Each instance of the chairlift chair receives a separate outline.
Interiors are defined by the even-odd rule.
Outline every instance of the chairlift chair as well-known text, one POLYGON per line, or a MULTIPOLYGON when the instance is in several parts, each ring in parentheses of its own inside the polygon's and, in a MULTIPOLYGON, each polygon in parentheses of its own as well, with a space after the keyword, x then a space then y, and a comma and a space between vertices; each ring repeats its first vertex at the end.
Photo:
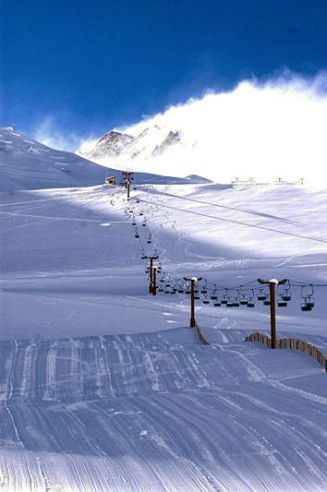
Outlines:
POLYGON ((252 290, 252 294, 251 297, 250 295, 247 303, 247 307, 249 308, 253 308, 255 307, 254 296, 255 298, 254 291, 255 290, 252 290))
POLYGON ((310 311, 313 309, 314 305, 315 304, 313 294, 314 296, 314 289, 312 284, 308 285, 310 286, 301 286, 301 296, 303 300, 303 302, 301 306, 301 310, 304 311, 310 311))
POLYGON ((228 298, 226 305, 226 307, 234 307, 234 302, 230 299, 232 298, 228 298))
POLYGON ((304 298, 304 302, 301 305, 301 310, 304 311, 312 311, 312 304, 314 303, 310 302, 309 298, 304 298))
POLYGON ((260 289, 259 294, 257 296, 257 300, 261 301, 265 301, 267 298, 266 294, 264 294, 262 289, 260 289))
POLYGON ((242 298, 239 300, 239 304, 243 306, 246 306, 248 304, 248 300, 245 295, 246 294, 242 294, 242 298))
POLYGON ((286 296, 281 295, 280 298, 277 303, 278 307, 287 307, 288 303, 287 302, 284 298, 286 296))

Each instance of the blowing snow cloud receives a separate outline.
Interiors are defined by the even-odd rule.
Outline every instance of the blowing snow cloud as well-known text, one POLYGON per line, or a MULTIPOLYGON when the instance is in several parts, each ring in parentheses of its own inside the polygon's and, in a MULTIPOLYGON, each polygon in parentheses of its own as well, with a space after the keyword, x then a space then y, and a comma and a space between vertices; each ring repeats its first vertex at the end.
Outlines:
POLYGON ((280 78, 261 84, 251 81, 243 81, 231 92, 209 93, 199 100, 192 99, 184 104, 172 107, 163 112, 132 126, 118 130, 133 137, 135 142, 116 155, 98 154, 96 161, 120 167, 144 171, 178 175, 199 174, 216 181, 229 182, 237 177, 241 179, 253 178, 257 181, 270 182, 279 178, 290 181, 296 181, 303 177, 309 183, 327 183, 326 165, 327 157, 325 130, 327 110, 327 98, 325 90, 327 75, 324 73, 310 80, 297 77, 280 78), (170 143, 168 138, 173 134, 179 136, 170 143))

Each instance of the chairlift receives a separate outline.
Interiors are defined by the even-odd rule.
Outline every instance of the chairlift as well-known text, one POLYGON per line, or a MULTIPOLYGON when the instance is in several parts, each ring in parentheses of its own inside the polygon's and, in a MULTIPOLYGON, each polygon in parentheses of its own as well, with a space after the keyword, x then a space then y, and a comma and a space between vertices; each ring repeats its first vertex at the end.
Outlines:
POLYGON ((272 305, 271 304, 270 298, 269 300, 267 297, 267 299, 263 301, 263 305, 268 306, 272 305))
POLYGON ((304 311, 311 311, 313 308, 315 304, 314 297, 313 298, 314 292, 313 285, 311 284, 308 286, 301 286, 301 296, 303 300, 303 302, 301 305, 301 310, 304 311))
POLYGON ((164 289, 161 287, 159 287, 158 291, 160 292, 164 292, 164 289))
POLYGON ((236 297, 234 299, 233 306, 235 307, 239 307, 240 305, 239 299, 236 297))
POLYGON ((301 310, 304 311, 312 311, 312 302, 310 302, 310 298, 304 298, 304 302, 301 305, 301 310))
POLYGON ((263 293, 263 289, 261 289, 260 288, 259 293, 257 297, 257 300, 261 301, 265 301, 267 298, 266 294, 263 293))
POLYGON ((254 291, 255 290, 251 289, 252 294, 253 295, 249 296, 247 304, 248 309, 249 308, 254 308, 255 306, 254 298, 255 296, 254 291))
POLYGON ((190 295, 191 293, 191 291, 188 287, 185 291, 185 295, 186 294, 190 295))
POLYGON ((286 285, 284 287, 284 291, 280 293, 281 298, 282 300, 287 302, 291 301, 292 297, 291 292, 291 288, 289 280, 287 278, 286 283, 286 285))
POLYGON ((234 307, 234 302, 230 299, 232 298, 228 297, 226 305, 226 307, 234 307))
POLYGON ((210 300, 208 299, 207 295, 205 295, 202 301, 202 303, 206 305, 210 304, 210 300))
POLYGON ((246 306, 248 304, 248 300, 245 295, 246 294, 242 294, 242 298, 240 299, 239 300, 239 304, 243 306, 246 306))
POLYGON ((278 307, 287 307, 288 303, 287 302, 284 298, 286 296, 281 295, 280 298, 277 303, 278 307))
POLYGON ((228 290, 229 289, 225 288, 223 297, 221 299, 221 304, 223 305, 227 305, 229 297, 227 297, 228 291, 228 290))
POLYGON ((181 288, 179 288, 178 291, 178 293, 182 294, 183 292, 184 294, 184 290, 181 288))
POLYGON ((139 235, 136 231, 135 235, 135 239, 136 237, 138 240, 139 236, 139 235))
POLYGON ((213 305, 215 306, 213 307, 217 307, 221 306, 222 302, 217 298, 217 301, 216 299, 213 305))

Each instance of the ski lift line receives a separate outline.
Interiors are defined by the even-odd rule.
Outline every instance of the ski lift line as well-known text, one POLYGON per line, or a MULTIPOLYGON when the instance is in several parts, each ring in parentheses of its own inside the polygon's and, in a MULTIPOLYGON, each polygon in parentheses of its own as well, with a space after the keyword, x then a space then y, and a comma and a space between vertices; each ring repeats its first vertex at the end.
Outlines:
MULTIPOLYGON (((203 286, 200 293, 204 294, 201 302, 204 304, 210 304, 208 292, 211 292, 211 299, 216 299, 214 305, 221 306, 221 301, 218 302, 218 297, 215 295, 219 290, 224 292, 223 298, 227 298, 227 306, 237 307, 241 304, 245 304, 249 307, 254 307, 253 299, 256 291, 263 292, 262 286, 252 285, 257 283, 257 279, 231 287, 224 287, 212 282, 208 282, 206 278, 202 278, 203 286), (236 295, 231 296, 230 293, 235 290, 236 295), (235 301, 232 301, 232 296, 235 301), (207 286, 210 284, 211 288, 207 286)), ((167 272, 163 269, 160 262, 160 267, 161 281, 167 285, 158 289, 165 294, 186 293, 183 276, 178 278, 167 272)), ((301 287, 301 295, 303 299, 302 311, 311 310, 314 305, 313 290, 313 286, 327 286, 324 284, 314 284, 306 282, 302 283, 298 281, 293 282, 287 279, 288 289, 294 286, 301 287), (310 286, 313 291, 308 293, 302 290, 310 286)), ((283 293, 279 293, 279 298, 278 305, 288 305, 283 300, 283 293)), ((144 253, 146 249, 141 239, 140 241, 142 257, 146 256, 144 253)), ((270 300, 266 294, 264 304, 270 305, 270 300)), ((132 211, 132 216, 129 214, 129 218, 134 218, 135 211, 132 211)), ((197 293, 196 299, 201 299, 197 293)), ((143 220, 148 220, 145 216, 143 220)), ((156 252, 159 261, 159 256, 156 252)))
POLYGON ((219 208, 236 211, 242 213, 258 216, 262 216, 263 217, 290 223, 297 225, 299 224, 294 221, 283 218, 284 217, 275 216, 256 211, 257 210, 246 210, 235 207, 224 205, 208 202, 202 200, 198 200, 177 195, 170 193, 157 191, 153 191, 146 189, 145 192, 151 194, 155 194, 167 196, 180 199, 185 201, 189 201, 193 202, 207 205, 219 208))
MULTIPOLYGON (((300 238, 301 239, 313 241, 322 243, 327 244, 327 239, 316 238, 289 232, 282 231, 272 228, 243 222, 232 219, 227 219, 217 216, 213 216, 199 212, 177 208, 172 206, 166 205, 161 204, 162 207, 175 210, 182 212, 204 217, 215 220, 229 223, 233 223, 239 225, 252 228, 264 230, 271 232, 277 233, 283 235, 300 238)), ((150 200, 146 200, 142 199, 141 201, 147 203, 154 203, 150 200)))
POLYGON ((327 287, 327 284, 321 284, 309 282, 305 282, 295 281, 290 280, 290 284, 296 287, 308 286, 319 287, 327 287))

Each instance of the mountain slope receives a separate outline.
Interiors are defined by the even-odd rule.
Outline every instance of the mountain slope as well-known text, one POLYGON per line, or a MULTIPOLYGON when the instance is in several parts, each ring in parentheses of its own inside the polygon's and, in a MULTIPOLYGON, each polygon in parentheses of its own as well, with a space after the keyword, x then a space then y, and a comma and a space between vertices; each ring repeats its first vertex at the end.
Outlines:
POLYGON ((87 186, 103 183, 110 170, 100 165, 98 165, 72 153, 55 150, 48 147, 8 128, 1 128, 0 133, 0 191, 5 191, 21 189, 35 189, 76 186, 87 186))
MULTIPOLYGON (((0 133, 0 191, 26 190, 98 185, 103 183, 106 176, 111 175, 115 176, 118 183, 121 178, 121 172, 104 165, 97 164, 73 153, 55 150, 14 131, 10 128, 1 128, 0 133)), ((173 176, 163 176, 151 173, 138 173, 135 182, 140 183, 207 183, 207 179, 194 175, 184 178, 177 178, 173 176)), ((110 139, 110 145, 105 137, 100 146, 101 152, 112 144, 111 155, 119 155, 119 148, 123 145, 119 136, 115 135, 110 139)), ((121 167, 126 171, 126 161, 121 167)))

